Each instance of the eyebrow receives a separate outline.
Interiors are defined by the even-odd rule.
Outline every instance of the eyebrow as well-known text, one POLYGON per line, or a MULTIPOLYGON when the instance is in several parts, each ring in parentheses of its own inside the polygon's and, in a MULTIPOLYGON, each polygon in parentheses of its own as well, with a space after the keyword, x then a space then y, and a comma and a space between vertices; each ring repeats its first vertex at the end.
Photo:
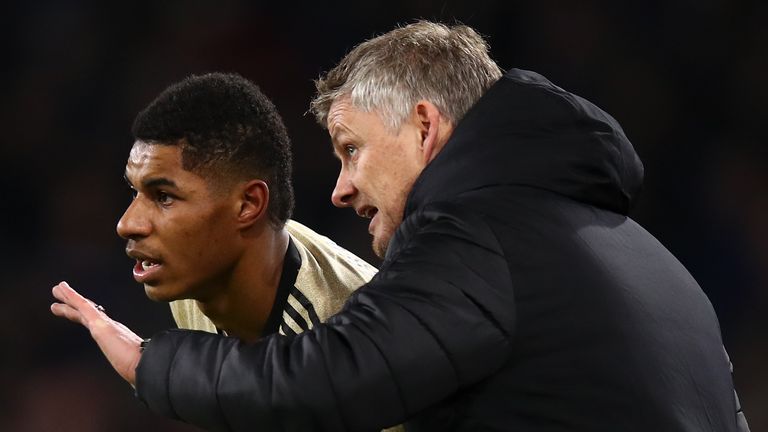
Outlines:
POLYGON ((340 148, 341 150, 340 138, 348 137, 355 138, 358 136, 344 126, 340 125, 341 126, 337 126, 336 131, 331 135, 331 139, 332 149, 331 151, 332 155, 338 159, 341 159, 339 155, 341 153, 340 148))
POLYGON ((343 124, 336 125, 335 132, 330 135, 332 141, 335 145, 339 140, 341 138, 348 135, 355 137, 356 135, 343 124))
MULTIPOLYGON (((156 178, 151 178, 143 180, 141 186, 147 189, 155 187, 164 186, 170 187, 178 189, 178 187, 175 182, 169 179, 162 177, 158 177, 156 178)), ((123 175, 124 179, 130 186, 134 186, 126 174, 123 175)))
POLYGON ((334 143, 339 140, 338 139, 339 136, 344 134, 346 132, 337 127, 335 132, 334 133, 330 135, 331 139, 332 142, 334 143))

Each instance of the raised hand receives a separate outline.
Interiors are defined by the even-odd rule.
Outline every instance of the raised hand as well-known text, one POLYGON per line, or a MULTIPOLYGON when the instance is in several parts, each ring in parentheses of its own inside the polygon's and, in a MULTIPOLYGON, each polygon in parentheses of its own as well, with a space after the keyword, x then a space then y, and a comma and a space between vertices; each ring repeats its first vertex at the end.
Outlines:
POLYGON ((50 306, 53 314, 83 325, 89 330, 92 337, 117 373, 134 387, 135 384, 135 370, 141 357, 141 347, 142 338, 121 323, 113 320, 107 315, 102 307, 80 295, 65 282, 61 282, 52 288, 53 296, 62 303, 54 303, 50 306))

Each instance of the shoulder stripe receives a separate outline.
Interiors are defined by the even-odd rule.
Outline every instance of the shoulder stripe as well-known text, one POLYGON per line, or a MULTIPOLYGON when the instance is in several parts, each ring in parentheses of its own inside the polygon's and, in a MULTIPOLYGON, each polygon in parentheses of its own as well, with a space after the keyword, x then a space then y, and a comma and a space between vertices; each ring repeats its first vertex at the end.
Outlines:
POLYGON ((299 290, 294 286, 290 290, 290 295, 295 298, 302 307, 306 310, 309 320, 311 323, 311 327, 320 324, 321 321, 318 316, 315 310, 313 305, 307 297, 299 290))
POLYGON ((279 333, 285 336, 296 336, 297 333, 286 324, 284 322, 279 328, 278 333, 279 333))
POLYGON ((298 311, 292 303, 292 296, 289 296, 288 301, 284 310, 284 313, 288 315, 298 326, 302 331, 307 330, 311 327, 310 326, 307 319, 298 311))
POLYGON ((289 314, 300 327, 305 330, 313 328, 313 324, 310 319, 308 312, 299 302, 293 295, 289 295, 287 299, 284 311, 289 314))
POLYGON ((293 336, 304 331, 304 329, 288 314, 287 309, 291 308, 287 308, 284 312, 282 318, 283 318, 283 322, 280 327, 284 331, 286 335, 293 336))

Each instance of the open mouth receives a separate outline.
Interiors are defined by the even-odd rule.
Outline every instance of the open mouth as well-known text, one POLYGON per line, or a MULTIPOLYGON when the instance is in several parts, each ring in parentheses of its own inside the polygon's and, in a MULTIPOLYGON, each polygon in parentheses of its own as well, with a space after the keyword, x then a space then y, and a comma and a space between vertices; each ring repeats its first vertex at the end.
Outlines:
POLYGON ((161 269, 162 265, 161 263, 148 259, 137 259, 135 265, 133 269, 133 275, 136 281, 140 283, 146 283, 152 279, 156 277, 158 271, 161 269))
POLYGON ((147 260, 143 260, 139 262, 141 266, 144 271, 147 271, 154 267, 159 265, 159 263, 153 261, 147 260))
POLYGON ((359 216, 363 218, 370 219, 371 219, 375 216, 378 211, 378 209, 374 207, 364 207, 357 210, 358 217, 359 216))
POLYGON ((363 206, 356 209, 357 215, 363 218, 371 220, 368 227, 369 234, 373 234, 374 226, 376 221, 375 217, 378 213, 378 208, 371 206, 363 206))
POLYGON ((378 209, 374 208, 371 208, 365 211, 364 217, 368 219, 371 219, 378 213, 378 209))

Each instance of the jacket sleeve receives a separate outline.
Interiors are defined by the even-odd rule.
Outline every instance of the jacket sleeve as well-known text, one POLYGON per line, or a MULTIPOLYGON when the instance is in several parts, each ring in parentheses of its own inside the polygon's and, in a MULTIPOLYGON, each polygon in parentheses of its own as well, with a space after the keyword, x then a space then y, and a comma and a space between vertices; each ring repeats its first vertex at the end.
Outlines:
POLYGON ((299 431, 370 431, 393 425, 479 381, 500 368, 510 356, 514 317, 514 302, 508 267, 501 246, 491 229, 480 216, 448 204, 430 206, 406 219, 396 234, 379 275, 353 295, 342 310, 325 323, 292 338, 274 334, 252 344, 205 333, 174 330, 155 335, 144 352, 137 370, 137 395, 152 411, 215 431, 299 431))

